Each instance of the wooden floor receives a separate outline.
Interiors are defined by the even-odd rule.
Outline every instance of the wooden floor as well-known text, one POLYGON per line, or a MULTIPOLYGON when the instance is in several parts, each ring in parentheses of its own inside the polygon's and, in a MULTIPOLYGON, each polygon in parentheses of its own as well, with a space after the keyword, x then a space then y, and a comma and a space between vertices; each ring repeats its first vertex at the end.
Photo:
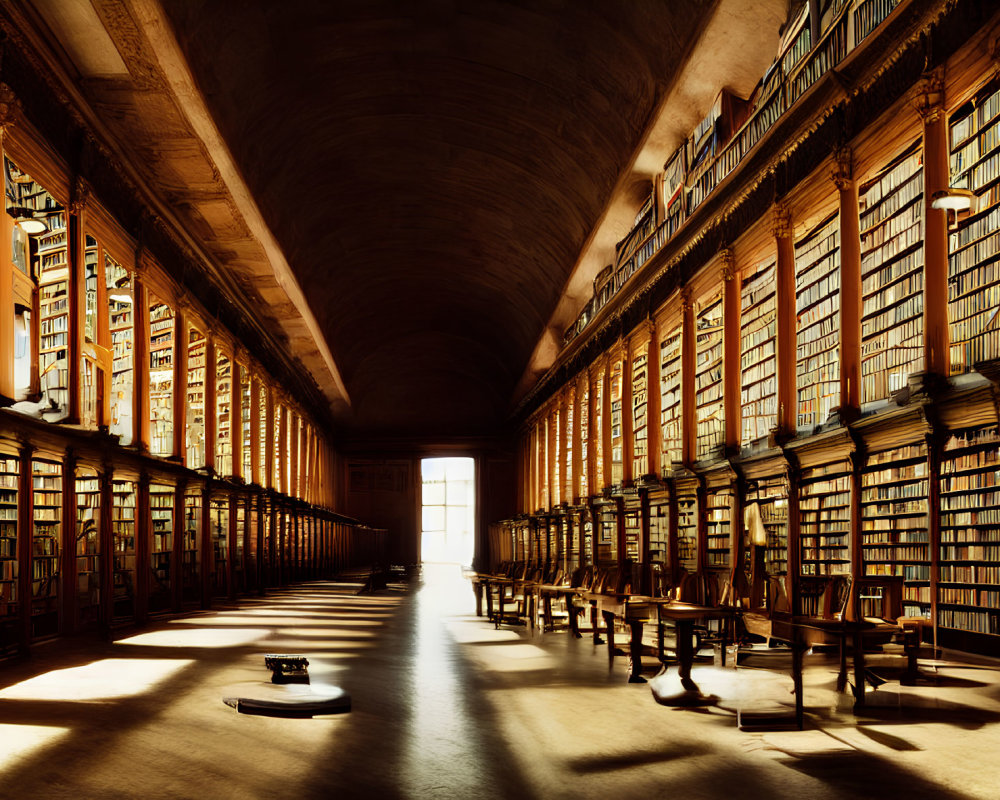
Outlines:
MULTIPOLYGON (((63 640, 38 648, 30 660, 0 667, 0 798, 598 798, 891 798, 953 800, 1000 797, 1000 670, 995 666, 947 660, 921 663, 935 683, 906 689, 890 682, 871 694, 864 716, 855 717, 835 689, 835 664, 824 656, 807 657, 805 731, 740 731, 736 711, 791 708, 791 684, 780 652, 754 651, 739 670, 696 665, 693 676, 719 703, 703 709, 672 709, 655 704, 649 685, 627 684, 624 658, 609 666, 606 649, 561 633, 540 634, 512 628, 497 630, 473 614, 473 595, 457 568, 427 566, 422 583, 359 596, 356 585, 319 583, 293 587, 223 609, 160 622, 146 630, 122 632, 117 641, 63 640), (299 652, 308 656, 313 683, 338 684, 352 695, 353 711, 343 715, 311 719, 275 719, 238 714, 220 701, 224 695, 254 692, 269 678, 262 661, 266 652, 299 652)), ((673 673, 653 679, 670 684, 673 673)))

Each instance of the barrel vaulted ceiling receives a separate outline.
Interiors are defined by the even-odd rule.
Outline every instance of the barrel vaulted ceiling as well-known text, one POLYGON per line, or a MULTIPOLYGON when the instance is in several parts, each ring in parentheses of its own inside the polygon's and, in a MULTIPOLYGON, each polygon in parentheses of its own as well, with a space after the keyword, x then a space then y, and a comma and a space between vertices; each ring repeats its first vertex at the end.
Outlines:
POLYGON ((676 128, 657 143, 672 147, 698 121, 720 86, 710 58, 692 48, 723 12, 730 18, 725 58, 737 60, 745 93, 768 64, 787 3, 695 0, 201 0, 40 0, 17 3, 20 16, 62 49, 65 69, 116 147, 247 308, 252 309, 327 397, 342 438, 359 440, 398 437, 433 439, 494 434, 502 430, 530 363, 546 368, 539 344, 576 314, 592 276, 579 266, 603 239, 621 238, 647 176, 664 162, 657 151, 643 178, 636 166, 657 122, 676 128), (678 100, 678 78, 684 75, 687 101, 678 100), (692 75, 692 54, 707 64, 692 75))

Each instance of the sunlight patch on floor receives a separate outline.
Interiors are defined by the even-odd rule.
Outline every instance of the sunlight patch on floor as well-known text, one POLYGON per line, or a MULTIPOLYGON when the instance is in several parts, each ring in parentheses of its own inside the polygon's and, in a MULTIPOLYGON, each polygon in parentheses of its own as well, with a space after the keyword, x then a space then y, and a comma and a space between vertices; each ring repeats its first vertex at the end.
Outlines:
POLYGON ((87 665, 51 671, 0 690, 0 699, 27 699, 51 701, 92 701, 113 699, 137 695, 149 691, 182 669, 194 663, 192 659, 103 659, 87 665))

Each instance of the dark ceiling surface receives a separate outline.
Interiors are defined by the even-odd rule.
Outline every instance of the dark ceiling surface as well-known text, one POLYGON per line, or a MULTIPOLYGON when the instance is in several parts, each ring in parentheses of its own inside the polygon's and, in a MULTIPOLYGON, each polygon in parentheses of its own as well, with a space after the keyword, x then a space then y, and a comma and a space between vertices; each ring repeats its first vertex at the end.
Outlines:
POLYGON ((710 1, 536 0, 521 2, 352 0, 239 0, 164 0, 163 6, 216 123, 312 307, 346 384, 353 410, 342 422, 346 438, 491 436, 504 428, 516 384, 576 262, 681 58, 706 18, 710 1))

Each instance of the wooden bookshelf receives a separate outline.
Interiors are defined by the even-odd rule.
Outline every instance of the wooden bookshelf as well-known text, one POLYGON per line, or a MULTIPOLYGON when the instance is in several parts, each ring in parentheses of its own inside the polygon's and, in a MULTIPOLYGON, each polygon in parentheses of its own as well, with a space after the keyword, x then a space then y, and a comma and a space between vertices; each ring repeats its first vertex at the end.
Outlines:
POLYGON ((133 411, 135 332, 135 302, 132 274, 109 255, 105 255, 105 272, 109 319, 110 341, 112 360, 110 396, 110 411, 109 430, 111 434, 119 436, 120 443, 124 445, 132 444, 134 437, 133 411))
POLYGON ((201 595, 199 545, 203 510, 202 503, 202 488, 194 487, 187 490, 184 497, 184 521, 182 537, 181 582, 182 599, 186 602, 199 601, 201 595))
POLYGON ((642 537, 641 502, 638 494, 633 492, 625 496, 623 509, 624 521, 625 547, 624 558, 628 559, 635 565, 644 559, 641 551, 642 537))
POLYGON ((665 332, 660 343, 660 373, 662 449, 661 473, 663 477, 668 477, 683 465, 682 396, 682 327, 677 323, 665 332))
POLYGON ((167 611, 172 605, 172 557, 173 549, 175 492, 173 485, 153 483, 150 487, 150 504, 152 540, 150 551, 150 566, 152 577, 148 606, 151 612, 167 611))
POLYGON ((242 364, 237 364, 239 373, 240 387, 241 443, 242 471, 241 476, 245 482, 250 483, 254 481, 252 455, 252 412, 251 408, 252 396, 251 389, 252 385, 250 368, 242 364))
POLYGON ((681 570, 690 573, 695 573, 699 569, 698 554, 699 520, 698 497, 694 487, 678 488, 676 499, 677 505, 677 544, 678 564, 681 570))
POLYGON ((618 526, 618 511, 616 503, 604 503, 599 506, 598 515, 598 521, 599 535, 596 544, 596 565, 610 567, 617 566, 619 557, 617 536, 618 526))
POLYGON ((76 546, 77 598, 77 618, 80 626, 96 623, 100 620, 100 571, 101 567, 100 536, 101 506, 99 477, 93 471, 80 469, 76 478, 77 524, 76 546))
POLYGON ((869 403, 882 400, 906 386, 909 375, 922 370, 924 365, 923 318, 923 178, 922 153, 917 142, 898 155, 859 187, 862 287, 862 403, 869 403))
POLYGON ((785 476, 764 477, 753 482, 746 492, 746 503, 758 503, 761 519, 766 535, 766 543, 764 547, 764 563, 767 574, 774 575, 786 575, 788 566, 788 482, 785 476))
POLYGON ((732 522, 735 503, 735 494, 732 488, 718 488, 706 490, 706 568, 725 568, 729 566, 732 540, 732 522))
POLYGON ((901 576, 904 580, 904 610, 907 616, 930 617, 930 591, 931 554, 929 546, 928 467, 926 445, 919 444, 877 452, 868 456, 862 477, 861 516, 861 543, 864 574, 901 576))
POLYGON ((828 420, 840 404, 840 361, 839 344, 840 320, 840 290, 839 213, 834 213, 795 242, 796 302, 797 327, 796 336, 796 352, 797 430, 802 434, 809 434, 828 420))
POLYGON ((647 562, 670 565, 670 493, 666 489, 650 493, 649 549, 647 562))
POLYGON ((768 257, 743 277, 741 290, 740 338, 741 416, 741 446, 745 448, 766 440, 777 421, 776 332, 776 259, 768 257))
POLYGON ((799 483, 800 561, 801 574, 814 576, 847 575, 851 570, 851 464, 845 460, 803 470, 799 483))
POLYGON ((36 638, 54 635, 59 631, 59 559, 62 515, 62 472, 60 464, 41 460, 32 460, 33 512, 31 566, 32 570, 31 603, 32 637, 36 638))
POLYGON ((136 569, 136 496, 135 485, 131 480, 117 479, 112 480, 112 534, 113 556, 113 580, 112 615, 114 619, 127 620, 135 617, 136 569))
POLYGON ((1000 330, 996 312, 1000 304, 1000 244, 995 233, 1000 226, 1000 81, 994 79, 950 116, 949 126, 951 187, 971 191, 975 198, 974 213, 960 220, 949 236, 949 319, 951 372, 955 374, 969 371, 976 362, 1000 358, 1000 330))
POLYGON ((591 441, 594 451, 594 483, 590 488, 590 492, 593 496, 599 493, 607 486, 610 475, 606 475, 605 465, 608 461, 605 457, 605 416, 604 412, 605 404, 606 368, 602 367, 596 371, 591 389, 592 436, 591 441))
POLYGON ((175 336, 176 320, 172 307, 151 295, 148 317, 150 322, 149 376, 150 453, 166 457, 174 455, 174 411, 173 407, 175 370, 175 336))
POLYGON ((725 435, 723 391, 723 345, 724 313, 723 294, 721 289, 707 295, 696 307, 695 417, 696 421, 696 458, 703 461, 721 455, 725 435))
POLYGON ((940 545, 937 592, 937 623, 943 634, 942 643, 955 641, 954 630, 976 634, 980 641, 970 643, 967 637, 960 637, 959 643, 982 652, 995 652, 998 640, 991 638, 1000 635, 1000 428, 991 426, 954 432, 945 445, 940 470, 940 545))
POLYGON ((192 325, 188 330, 187 343, 186 414, 185 438, 186 454, 185 464, 190 468, 198 469, 206 465, 206 415, 208 411, 206 404, 207 374, 207 341, 205 335, 192 325))
POLYGON ((631 406, 632 456, 631 475, 634 480, 648 474, 648 444, 649 440, 648 421, 648 348, 643 344, 632 353, 630 377, 631 381, 631 406))
POLYGON ((219 597, 227 595, 229 588, 228 568, 229 562, 229 548, 228 544, 229 530, 229 516, 230 512, 228 495, 213 495, 210 504, 210 521, 212 553, 211 588, 213 596, 219 597))
POLYGON ((624 473, 623 459, 624 449, 623 401, 623 383, 625 379, 623 367, 623 359, 617 355, 610 360, 609 386, 611 415, 610 420, 611 429, 610 436, 611 449, 610 454, 610 486, 621 487, 623 483, 624 473))
POLYGON ((233 463, 233 429, 231 408, 232 404, 233 363, 227 355, 220 351, 217 356, 215 373, 216 387, 215 395, 216 399, 215 460, 215 473, 221 476, 230 476, 234 474, 233 463))
POLYGON ((572 504, 575 498, 574 476, 575 472, 574 457, 575 453, 574 441, 575 407, 575 388, 571 385, 567 391, 563 409, 563 426, 560 433, 562 445, 562 493, 563 503, 572 504))
POLYGON ((579 438, 579 463, 581 467, 579 486, 580 498, 588 498, 591 492, 591 449, 589 432, 592 418, 590 404, 591 396, 589 380, 585 377, 579 383, 579 417, 578 424, 581 434, 579 438))
POLYGON ((18 459, 3 455, 0 459, 0 655, 12 655, 18 648, 19 599, 18 594, 18 541, 17 530, 20 472, 18 459))

